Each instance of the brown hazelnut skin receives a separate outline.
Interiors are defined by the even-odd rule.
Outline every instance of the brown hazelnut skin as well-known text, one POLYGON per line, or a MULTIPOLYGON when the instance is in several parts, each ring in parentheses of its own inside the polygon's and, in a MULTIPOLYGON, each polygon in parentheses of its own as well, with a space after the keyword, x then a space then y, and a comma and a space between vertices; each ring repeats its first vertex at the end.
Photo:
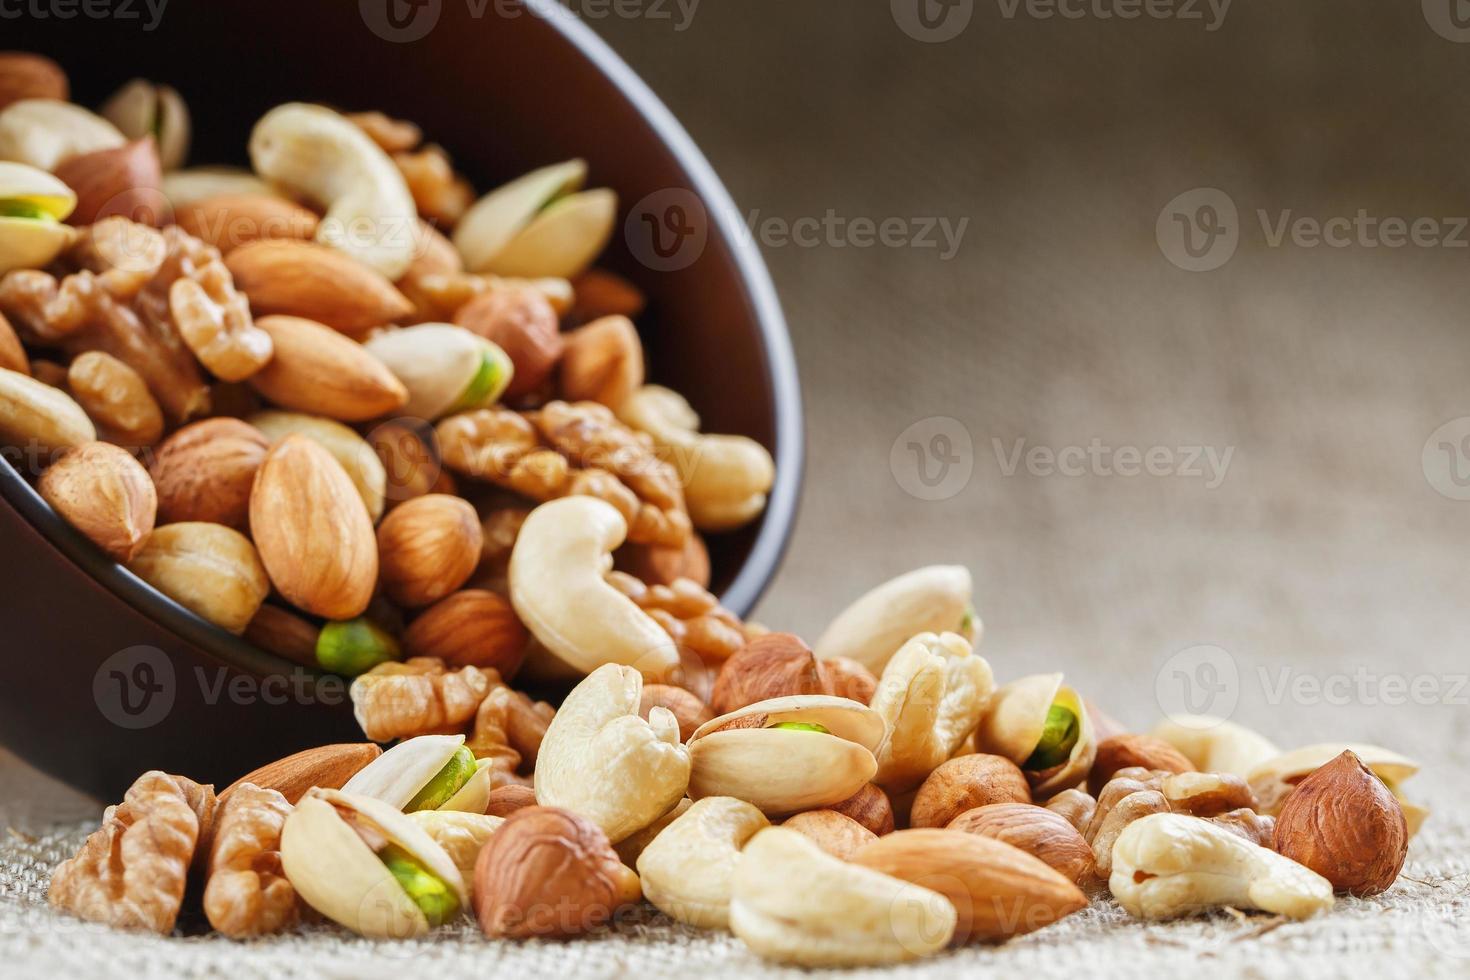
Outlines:
POLYGON ((828 854, 845 861, 865 845, 877 839, 877 835, 846 815, 830 809, 818 809, 795 814, 784 821, 782 826, 802 834, 810 839, 828 854))
POLYGON ((565 347, 556 312, 542 293, 530 288, 495 289, 471 300, 455 314, 455 323, 495 343, 510 357, 514 369, 513 378, 504 396, 507 401, 518 402, 541 387, 551 375, 563 353, 565 347))
POLYGON ((878 683, 877 679, 865 665, 851 658, 843 657, 824 658, 818 662, 818 668, 826 693, 854 700, 866 705, 870 704, 878 683))
POLYGON ((886 792, 876 785, 870 783, 846 800, 826 807, 851 818, 880 838, 895 829, 895 819, 891 802, 886 792))
POLYGON ((1094 762, 1088 776, 1088 789, 1095 797, 1119 770, 1132 767, 1174 773, 1193 772, 1197 769, 1183 754, 1162 739, 1146 735, 1127 734, 1110 737, 1098 743, 1094 762))
POLYGON ((381 582, 389 598, 404 608, 416 608, 433 604, 454 592, 472 575, 480 560, 482 548, 482 531, 479 518, 472 505, 464 499, 444 494, 428 494, 402 503, 384 518, 377 531, 381 582))
POLYGON ((644 383, 645 367, 642 345, 635 326, 627 317, 614 315, 600 318, 568 334, 559 369, 559 378, 562 396, 569 401, 595 401, 615 408, 644 383))
POLYGON ((1408 843, 1407 825, 1401 806, 1385 785, 1350 751, 1346 751, 1305 778, 1288 796, 1277 818, 1273 839, 1276 851, 1325 877, 1336 891, 1359 896, 1378 894, 1394 884, 1405 860, 1408 843))
POLYGON ((1092 848, 1072 824, 1063 815, 1033 804, 1001 803, 988 805, 965 811, 948 823, 946 828, 990 837, 1019 848, 1042 860, 1076 884, 1080 885, 1094 876, 1095 860, 1092 848))
POLYGON ((701 725, 715 717, 709 706, 692 693, 680 687, 661 684, 645 684, 642 690, 639 712, 640 717, 647 719, 652 708, 658 705, 667 709, 675 716, 678 723, 681 742, 687 742, 694 731, 701 725))
POLYGON ((620 908, 637 901, 641 894, 637 874, 622 864, 604 832, 596 824, 572 812, 553 807, 531 806, 514 811, 485 845, 476 861, 473 900, 476 917, 486 937, 512 939, 569 937, 579 935, 609 921, 620 908))
POLYGON ((985 754, 971 754, 948 760, 935 769, 917 791, 910 814, 910 826, 916 828, 943 828, 964 811, 994 803, 1032 803, 1028 781, 1018 766, 1004 757, 985 754))
POLYGON ((270 441, 262 432, 239 419, 215 418, 189 424, 169 436, 157 449, 149 471, 158 490, 158 524, 198 521, 216 523, 241 530, 247 525, 250 499, 255 477, 270 448, 270 441))
POLYGON ((512 783, 497 787, 490 792, 486 811, 486 815, 508 817, 519 810, 537 805, 533 788, 512 783))
POLYGON ((788 633, 770 633, 749 642, 725 662, 715 682, 709 705, 717 717, 757 702, 783 696, 823 694, 827 692, 814 654, 799 637, 788 633))
POLYGON ((452 668, 472 665, 497 670, 505 681, 511 679, 523 664, 529 641, 529 632, 515 614, 510 602, 499 594, 485 590, 465 589, 443 599, 423 612, 410 624, 403 637, 405 650, 410 657, 435 657, 443 660, 452 668))

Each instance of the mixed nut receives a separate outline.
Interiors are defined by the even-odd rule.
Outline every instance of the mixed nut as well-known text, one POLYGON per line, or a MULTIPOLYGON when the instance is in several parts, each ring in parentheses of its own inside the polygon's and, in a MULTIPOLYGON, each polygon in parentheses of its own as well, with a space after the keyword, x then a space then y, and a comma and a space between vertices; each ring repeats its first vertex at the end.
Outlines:
POLYGON ((51 904, 93 921, 166 933, 194 906, 226 937, 262 937, 326 918, 366 937, 410 938, 467 915, 491 938, 571 937, 606 925, 642 900, 692 928, 729 930, 763 958, 808 966, 888 964, 1040 930, 1108 893, 1133 916, 1157 920, 1229 906, 1304 918, 1332 907, 1334 893, 1373 894, 1393 885, 1424 812, 1401 799, 1414 762, 1370 745, 1318 745, 1283 753, 1262 736, 1218 719, 1174 718, 1150 734, 1123 732, 1054 672, 995 682, 964 567, 925 567, 878 586, 836 617, 815 644, 738 619, 711 594, 703 534, 734 530, 760 516, 775 475, 770 454, 747 438, 706 434, 681 395, 646 382, 636 289, 592 265, 614 229, 616 195, 585 185, 583 162, 548 165, 478 199, 444 154, 407 121, 295 103, 269 111, 248 139, 253 172, 187 168, 189 110, 172 88, 133 81, 96 114, 68 102, 65 73, 45 59, 10 53, 0 64, 0 445, 39 455, 38 490, 57 512, 113 559, 201 616, 296 663, 345 675, 365 742, 314 748, 247 773, 221 793, 181 776, 149 771, 51 880, 51 904), (511 683, 569 686, 559 707, 532 698, 511 683))

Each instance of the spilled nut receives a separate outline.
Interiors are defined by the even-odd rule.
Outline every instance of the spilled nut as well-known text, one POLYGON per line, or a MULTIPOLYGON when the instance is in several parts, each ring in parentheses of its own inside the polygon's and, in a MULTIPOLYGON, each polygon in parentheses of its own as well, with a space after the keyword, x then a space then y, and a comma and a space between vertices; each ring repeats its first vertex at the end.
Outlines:
POLYGON ((452 811, 484 814, 491 789, 491 759, 476 760, 462 735, 426 735, 408 739, 392 747, 353 776, 343 787, 344 792, 381 801, 403 812, 432 811, 452 811))
POLYGON ((742 846, 770 823, 759 809, 744 801, 727 797, 708 797, 694 802, 643 849, 636 862, 645 898, 674 919, 699 928, 727 928, 733 877, 742 846))
POLYGON ((688 792, 693 800, 716 795, 746 800, 770 816, 830 806, 848 799, 871 781, 878 770, 875 754, 884 736, 884 722, 878 712, 856 701, 824 695, 795 695, 758 702, 713 719, 698 728, 687 743, 692 763, 688 792))
POLYGON ((1022 769, 1031 785, 1035 797, 1042 800, 1082 781, 1095 758, 1096 742, 1088 712, 1082 698, 1072 689, 1062 685, 1062 673, 1027 676, 1002 687, 991 697, 978 730, 979 750, 1008 758, 1022 769))
POLYGON ((409 814, 411 820, 417 825, 445 851, 458 869, 473 902, 474 894, 474 867, 479 853, 494 833, 504 822, 504 817, 442 809, 438 810, 418 810, 409 814))
POLYGON ((973 644, 978 642, 981 627, 971 604, 971 575, 962 566, 929 566, 912 571, 882 584, 860 597, 834 619, 815 645, 814 651, 819 659, 849 657, 861 663, 876 675, 881 675, 889 659, 912 637, 921 633, 957 632, 973 644))
POLYGON ((407 938, 419 936, 457 916, 468 905, 469 897, 462 875, 449 855, 413 820, 382 801, 334 790, 314 789, 308 792, 285 822, 281 837, 281 859, 286 877, 306 903, 326 917, 368 938, 407 938))
POLYGON ((1429 808, 1408 801, 1402 793, 1401 784, 1419 771, 1420 765, 1415 761, 1383 747, 1356 743, 1318 743, 1283 753, 1258 764, 1246 776, 1260 803, 1259 812, 1264 815, 1278 815, 1287 799, 1298 784, 1346 751, 1350 751, 1387 786, 1403 808, 1409 836, 1413 838, 1429 815, 1429 808))
POLYGON ((1281 754, 1280 749, 1262 735, 1233 722, 1207 715, 1171 715, 1155 726, 1152 735, 1168 743, 1180 752, 1201 772, 1222 772, 1244 777, 1260 764, 1281 754))
POLYGON ((1146 919, 1169 919, 1220 907, 1259 909, 1295 919, 1305 919, 1334 906, 1332 887, 1325 878, 1287 858, 1245 840, 1217 824, 1197 817, 1171 813, 1155 813, 1133 821, 1119 836, 1113 848, 1109 884, 1114 897, 1133 916, 1146 919))

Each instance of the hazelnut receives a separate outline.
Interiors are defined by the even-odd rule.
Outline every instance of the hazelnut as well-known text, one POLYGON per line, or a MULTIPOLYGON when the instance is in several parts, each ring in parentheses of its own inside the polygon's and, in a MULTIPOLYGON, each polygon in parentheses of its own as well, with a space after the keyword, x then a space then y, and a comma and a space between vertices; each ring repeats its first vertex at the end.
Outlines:
POLYGON ((404 635, 404 646, 409 657, 437 657, 452 667, 472 666, 495 669, 505 681, 514 676, 526 656, 529 634, 506 598, 494 592, 474 589, 466 589, 448 596, 426 610, 411 623, 404 635))
POLYGON ((995 803, 1031 803, 1029 784, 1019 767, 1004 757, 985 754, 971 754, 948 760, 935 769, 919 788, 911 808, 910 825, 915 828, 943 828, 964 811, 995 803))
POLYGON ((378 426, 366 437, 383 464, 386 478, 385 497, 390 506, 421 497, 434 491, 436 483, 443 472, 438 460, 425 438, 411 425, 399 419, 378 426))
POLYGON ((877 839, 877 835, 848 816, 830 809, 821 809, 799 813, 787 819, 782 826, 800 833, 809 838, 827 853, 841 860, 847 860, 863 846, 877 839))
POLYGON ((561 395, 568 401, 594 401, 615 408, 643 384, 645 371, 642 345, 632 321, 623 316, 607 316, 594 321, 568 334, 560 368, 561 395))
POLYGON ((710 704, 715 716, 724 715, 751 704, 777 697, 827 693, 814 653, 799 637, 788 633, 771 633, 749 642, 725 662, 715 682, 710 704))
POLYGON ((490 792, 486 810, 487 815, 506 817, 519 810, 537 805, 534 790, 528 786, 512 783, 497 787, 490 792))
POLYGON ((1093 877, 1095 862, 1092 848, 1073 825, 1063 815, 1032 804, 1016 803, 991 804, 965 811, 948 823, 946 829, 958 830, 996 839, 1025 851, 1040 859, 1078 885, 1093 877))
POLYGON ((891 802, 885 791, 871 782, 846 800, 831 805, 827 808, 850 817, 876 835, 880 837, 892 832, 895 826, 894 814, 891 802))
POLYGON ((856 660, 846 657, 833 657, 818 661, 818 668, 826 693, 869 704, 876 691, 878 681, 868 668, 856 660))
POLYGON ((151 136, 121 146, 73 156, 58 166, 54 174, 77 193, 77 204, 67 221, 76 226, 89 225, 109 216, 119 215, 143 224, 160 227, 168 215, 167 201, 160 192, 161 166, 157 149, 151 136))
POLYGON ((215 418, 194 423, 178 430, 160 445, 150 472, 158 491, 158 524, 189 522, 215 523, 238 529, 246 526, 255 476, 271 447, 268 438, 253 426, 234 418, 215 418))
POLYGON ((1088 776, 1088 789, 1095 797, 1119 770, 1134 767, 1176 773, 1194 772, 1196 768, 1183 754, 1162 739, 1147 735, 1126 734, 1113 736, 1098 743, 1095 760, 1088 776))
POLYGON ((1352 751, 1346 751, 1305 778, 1288 796, 1277 819, 1273 837, 1276 851, 1325 877, 1336 891, 1360 896, 1373 895, 1388 889, 1398 876, 1406 857, 1408 834, 1403 809, 1384 783, 1373 774, 1352 751))
POLYGON ((518 401, 540 388, 551 374, 563 352, 564 340, 560 334, 557 314, 543 293, 531 288, 496 289, 480 295, 463 306, 455 316, 455 323, 483 337, 500 347, 510 358, 514 367, 513 378, 504 396, 509 401, 518 401))
POLYGON ((1086 791, 1070 787, 1044 803, 1045 808, 1062 816, 1080 833, 1084 833, 1090 823, 1098 801, 1086 791))
POLYGON ((638 875, 622 864, 603 830, 585 817, 554 807, 532 806, 514 811, 484 846, 476 862, 473 902, 479 925, 489 938, 569 937, 581 934, 609 921, 618 909, 637 901, 640 895, 638 875))
POLYGON ((479 563, 482 545, 481 525, 473 506, 461 498, 440 494, 429 494, 406 502, 394 509, 382 522, 377 531, 381 581, 389 598, 399 606, 416 608, 432 604, 449 595, 465 583, 479 563))
POLYGON ((710 707, 689 691, 676 686, 660 684, 645 684, 642 690, 639 713, 642 718, 647 719, 652 708, 658 706, 668 709, 678 722, 680 742, 686 742, 697 728, 714 717, 710 707))

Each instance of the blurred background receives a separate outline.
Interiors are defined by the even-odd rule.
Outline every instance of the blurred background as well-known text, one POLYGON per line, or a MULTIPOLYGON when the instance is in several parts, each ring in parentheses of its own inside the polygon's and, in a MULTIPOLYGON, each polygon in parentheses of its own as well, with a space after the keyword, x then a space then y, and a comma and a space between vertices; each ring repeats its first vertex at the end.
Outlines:
POLYGON ((1470 181, 1462 81, 1470 65, 1470 34, 1451 21, 1452 4, 1322 0, 1283 4, 1162 3, 1128 20, 1128 0, 1079 3, 706 1, 681 9, 669 0, 667 18, 582 14, 666 101, 712 161, 762 246, 787 312, 804 384, 809 442, 806 493, 789 557, 757 617, 814 639, 834 613, 869 586, 922 563, 965 563, 973 572, 987 655, 1000 678, 1057 668, 1132 725, 1149 726, 1161 710, 1212 710, 1261 727, 1286 744, 1341 738, 1375 741, 1467 762, 1465 575, 1469 419, 1470 181), (858 219, 893 223, 885 246, 858 219))

